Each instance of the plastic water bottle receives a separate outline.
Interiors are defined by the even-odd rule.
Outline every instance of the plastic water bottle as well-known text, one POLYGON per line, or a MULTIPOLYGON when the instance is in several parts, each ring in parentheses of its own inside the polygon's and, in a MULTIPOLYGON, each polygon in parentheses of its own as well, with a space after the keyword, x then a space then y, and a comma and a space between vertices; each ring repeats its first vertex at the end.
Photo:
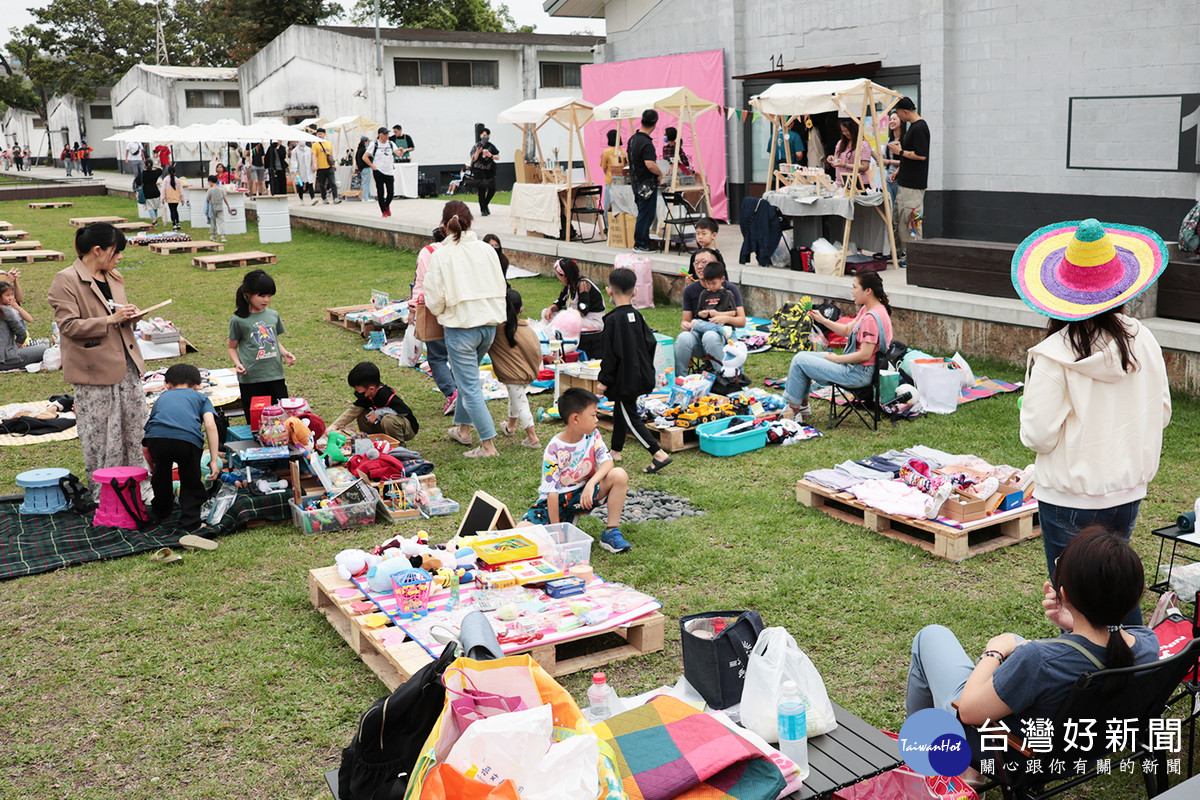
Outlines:
POLYGON ((799 766, 801 780, 806 780, 809 774, 809 767, 807 749, 807 728, 805 704, 795 683, 789 680, 783 683, 783 696, 777 706, 777 715, 779 739, 779 751, 799 766))
POLYGON ((51 328, 51 343, 55 345, 59 344, 60 335, 59 328, 56 321, 52 321, 51 328))
POLYGON ((607 683, 605 672, 594 673, 592 686, 588 688, 589 711, 588 716, 590 722, 595 723, 605 720, 613 715, 613 691, 607 683))

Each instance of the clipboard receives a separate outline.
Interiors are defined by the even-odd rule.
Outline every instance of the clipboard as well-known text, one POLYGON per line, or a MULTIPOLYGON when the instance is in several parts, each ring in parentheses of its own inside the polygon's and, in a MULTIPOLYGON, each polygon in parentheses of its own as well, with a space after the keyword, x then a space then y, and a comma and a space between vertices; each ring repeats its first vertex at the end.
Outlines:
POLYGON ((132 319, 137 319, 143 317, 148 314, 172 303, 174 299, 168 299, 148 308, 139 310, 139 314, 132 319))

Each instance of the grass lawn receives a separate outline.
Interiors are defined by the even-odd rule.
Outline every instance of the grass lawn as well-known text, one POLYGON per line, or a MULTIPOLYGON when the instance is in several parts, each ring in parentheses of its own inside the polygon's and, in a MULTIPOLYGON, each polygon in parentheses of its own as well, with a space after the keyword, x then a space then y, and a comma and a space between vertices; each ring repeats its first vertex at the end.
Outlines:
MULTIPOLYGON (((157 567, 146 554, 9 581, 0 596, 0 722, 0 797, 90 798, 328 797, 320 773, 338 764, 359 715, 385 688, 309 603, 304 583, 308 569, 328 565, 343 547, 366 547, 419 526, 397 524, 309 537, 283 523, 225 537, 213 553, 186 553, 182 564, 157 567)), ((610 665, 609 682, 623 695, 674 682, 682 670, 677 620, 684 614, 715 609, 758 609, 767 624, 788 627, 822 673, 832 698, 876 726, 897 730, 904 719, 903 695, 912 634, 934 621, 954 628, 969 653, 978 653, 989 636, 1007 630, 1038 638, 1053 635, 1039 608, 1045 556, 1038 540, 953 564, 796 504, 792 486, 803 471, 918 443, 1024 467, 1032 456, 1018 441, 1016 394, 967 404, 951 417, 932 416, 871 432, 853 423, 813 441, 721 460, 690 450, 658 477, 636 472, 649 458, 634 446, 626 450, 632 486, 661 488, 692 500, 706 516, 625 529, 636 550, 620 557, 592 548, 597 572, 657 596, 670 620, 665 651, 610 665)), ((324 322, 323 308, 366 302, 373 288, 403 296, 413 276, 415 254, 295 229, 293 242, 262 247, 277 254, 275 301, 298 361, 287 373, 290 388, 330 421, 352 397, 344 379, 353 363, 370 358, 415 409, 423 427, 414 445, 434 464, 445 495, 465 503, 477 488, 493 493, 519 515, 537 495, 539 454, 500 440, 501 458, 470 462, 446 436, 440 396, 426 376, 362 348, 359 336, 324 322)), ((161 256, 130 246, 121 265, 132 301, 146 306, 172 297, 169 315, 199 351, 189 359, 201 367, 226 367, 225 337, 241 270, 193 270, 188 255, 161 256)), ((1200 480, 1194 453, 1200 430, 1200 404, 1179 396, 1165 439, 1162 468, 1143 507, 1134 542, 1152 574, 1159 547, 1149 532, 1192 505, 1200 480)), ((70 216, 133 213, 130 200, 78 197, 72 209, 32 211, 23 203, 0 203, 0 215, 55 249, 71 253, 70 216)), ((80 446, 76 441, 0 450, 0 492, 13 492, 15 474, 37 466, 62 466, 82 475, 80 446)), ((51 277, 70 262, 22 266, 33 336, 47 336, 52 313, 44 297, 51 277)), ((43 399, 63 390, 61 373, 0 375, 2 403, 43 399)), ((555 299, 558 282, 540 277, 515 282, 531 316, 555 299)), ((752 357, 746 369, 755 380, 786 375, 788 353, 769 353, 752 357)), ((1076 797, 1127 798, 1134 786, 1123 776, 1074 793, 1076 797)), ((1021 366, 974 359, 976 373, 1020 381, 1021 366)), ((653 326, 670 335, 678 330, 679 308, 661 307, 645 314, 653 326)), ((421 523, 437 542, 449 538, 459 521, 454 516, 421 523)), ((249 235, 230 237, 229 251, 260 248, 253 226, 249 235)), ((581 699, 590 675, 576 674, 562 682, 581 699)), ((547 441, 557 426, 542 424, 538 434, 547 441)), ((494 402, 493 417, 503 417, 504 402, 494 402)), ((581 524, 598 536, 594 519, 581 524)))
MULTIPOLYGON (((437 199, 447 201, 455 199, 464 200, 470 202, 476 202, 478 196, 476 192, 464 192, 457 195, 440 195, 437 199)), ((497 205, 510 205, 511 201, 511 191, 500 191, 495 194, 490 203, 497 205)))

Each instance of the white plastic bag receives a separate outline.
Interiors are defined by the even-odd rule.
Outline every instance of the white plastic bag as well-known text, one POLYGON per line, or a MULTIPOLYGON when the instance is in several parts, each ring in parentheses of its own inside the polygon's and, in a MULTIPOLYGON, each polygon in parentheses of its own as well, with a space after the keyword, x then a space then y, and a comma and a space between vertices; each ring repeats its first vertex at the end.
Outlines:
POLYGON ((61 369, 62 362, 61 355, 61 351, 59 345, 54 345, 46 349, 43 354, 42 365, 43 369, 48 370, 57 370, 61 369))
POLYGON ((959 365, 960 379, 960 384, 962 388, 973 388, 975 385, 975 377, 973 372, 967 361, 957 350, 952 359, 953 362, 959 365))
POLYGON ((599 779, 596 765, 599 760, 598 738, 591 733, 571 736, 561 742, 554 742, 552 708, 547 704, 530 709, 502 714, 475 721, 462 735, 449 751, 445 763, 463 773, 475 768, 474 779, 493 785, 512 780, 517 786, 522 800, 593 800, 599 793, 599 779))
POLYGON ((954 413, 957 409, 961 386, 959 370, 949 369, 939 364, 913 364, 913 379, 920 396, 924 410, 931 413, 944 414, 954 413))
POLYGON ((783 627, 773 627, 762 630, 749 657, 740 707, 741 725, 771 743, 778 743, 777 705, 782 695, 782 684, 788 680, 795 682, 801 693, 807 699, 806 710, 807 735, 811 737, 830 732, 837 727, 834 711, 822 679, 809 657, 801 651, 792 635, 783 627))
POLYGON ((416 336, 415 325, 409 325, 406 329, 400 354, 398 359, 401 367, 416 367, 421 359, 423 343, 416 336))

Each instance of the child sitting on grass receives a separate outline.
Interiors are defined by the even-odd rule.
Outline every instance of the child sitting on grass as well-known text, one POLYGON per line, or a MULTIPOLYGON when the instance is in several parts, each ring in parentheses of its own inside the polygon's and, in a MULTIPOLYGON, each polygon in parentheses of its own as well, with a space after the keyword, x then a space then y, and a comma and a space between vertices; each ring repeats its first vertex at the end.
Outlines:
POLYGON ((608 500, 607 523, 600 540, 601 547, 612 553, 624 553, 633 547, 624 537, 619 527, 627 492, 628 476, 624 469, 615 465, 597 429, 598 415, 598 398, 592 393, 576 386, 564 391, 557 402, 561 419, 566 422, 566 430, 553 437, 545 449, 538 502, 527 511, 520 525, 539 525, 573 522, 578 514, 587 512, 600 501, 608 500))
POLYGON ((377 365, 368 361, 358 363, 349 373, 347 382, 354 392, 356 398, 353 404, 333 422, 331 429, 340 431, 356 420, 360 432, 387 435, 403 444, 415 437, 419 430, 419 424, 413 412, 401 398, 389 387, 381 383, 381 376, 377 365))
POLYGON ((214 408, 208 397, 198 391, 202 381, 198 368, 189 364, 175 364, 168 369, 164 377, 168 389, 156 400, 144 429, 143 452, 152 472, 151 481, 153 492, 151 511, 160 521, 169 517, 174 507, 172 468, 177 464, 179 476, 179 528, 192 532, 199 528, 201 508, 207 496, 201 474, 203 434, 207 436, 210 458, 210 474, 215 475, 221 471, 221 461, 218 451, 219 442, 214 408))
POLYGON ((27 323, 32 322, 32 316, 19 304, 16 292, 17 287, 5 281, 0 280, 0 370, 22 369, 31 364, 35 364, 40 362, 47 347, 45 344, 30 344, 27 329, 27 323))

